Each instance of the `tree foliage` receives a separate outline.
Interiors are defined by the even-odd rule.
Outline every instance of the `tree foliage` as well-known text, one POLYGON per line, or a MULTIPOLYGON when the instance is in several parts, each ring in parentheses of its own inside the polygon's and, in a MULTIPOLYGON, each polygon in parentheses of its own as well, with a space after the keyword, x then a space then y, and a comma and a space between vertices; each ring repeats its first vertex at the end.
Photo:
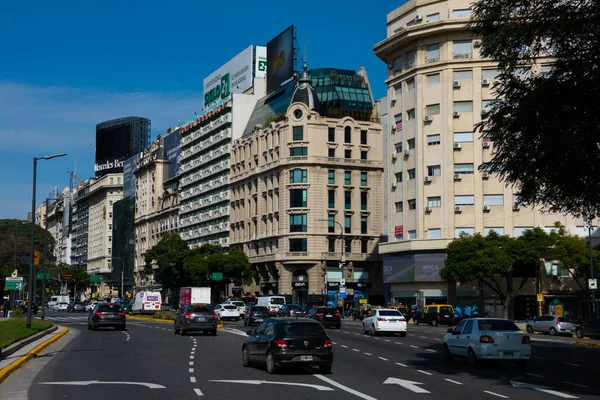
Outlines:
POLYGON ((600 104, 597 100, 600 96, 600 11, 596 2, 559 2, 552 0, 478 0, 474 5, 470 26, 474 33, 482 38, 481 56, 498 61, 499 73, 494 86, 498 99, 497 104, 477 128, 481 132, 486 132, 494 142, 494 153, 491 161, 480 168, 497 173, 501 179, 515 186, 522 202, 533 204, 556 211, 595 216, 600 216, 600 104), (549 55, 553 59, 551 72, 547 74, 532 73, 528 76, 522 72, 538 62, 540 58, 549 55))
POLYGON ((152 269, 153 265, 157 265, 160 272, 160 281, 165 287, 174 288, 187 285, 183 284, 189 280, 185 275, 183 265, 185 259, 188 255, 190 251, 185 241, 180 237, 178 233, 172 232, 167 232, 162 237, 160 241, 145 254, 145 259, 146 269, 152 269))

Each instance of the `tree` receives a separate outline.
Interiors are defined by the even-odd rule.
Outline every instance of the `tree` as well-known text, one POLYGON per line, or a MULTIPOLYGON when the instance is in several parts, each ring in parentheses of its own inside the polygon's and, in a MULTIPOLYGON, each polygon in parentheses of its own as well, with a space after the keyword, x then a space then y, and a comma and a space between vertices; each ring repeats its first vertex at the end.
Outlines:
MULTIPOLYGON (((590 277, 590 262, 589 245, 587 241, 575 235, 570 234, 563 225, 557 225, 556 240, 552 249, 552 257, 560 261, 559 268, 566 269, 575 280, 584 292, 589 292, 588 287, 583 280, 590 277)), ((597 260, 600 256, 600 245, 593 249, 593 258, 597 260)), ((594 268, 595 272, 599 270, 598 262, 594 262, 594 268)))
POLYGON ((518 189, 521 202, 576 215, 600 216, 600 104, 597 100, 600 96, 600 36, 600 9, 595 2, 558 2, 554 0, 478 0, 474 5, 470 27, 476 35, 482 37, 481 55, 498 62, 499 73, 494 88, 498 96, 497 103, 476 129, 485 133, 494 141, 494 152, 490 162, 479 167, 498 174, 500 178, 518 189), (529 68, 545 55, 553 57, 552 68, 548 74, 525 74, 524 70, 529 68))
POLYGON ((208 282, 206 277, 214 272, 219 272, 223 273, 225 279, 231 279, 248 284, 252 281, 253 277, 251 267, 247 256, 240 249, 229 249, 229 253, 223 253, 223 249, 219 246, 207 244, 200 247, 192 249, 184 262, 184 269, 194 285, 208 282))
POLYGON ((176 232, 167 232, 162 237, 160 241, 145 254, 145 270, 152 270, 154 265, 157 265, 160 273, 159 282, 163 284, 166 288, 177 288, 183 286, 187 286, 188 279, 184 269, 184 262, 190 251, 186 242, 176 232))

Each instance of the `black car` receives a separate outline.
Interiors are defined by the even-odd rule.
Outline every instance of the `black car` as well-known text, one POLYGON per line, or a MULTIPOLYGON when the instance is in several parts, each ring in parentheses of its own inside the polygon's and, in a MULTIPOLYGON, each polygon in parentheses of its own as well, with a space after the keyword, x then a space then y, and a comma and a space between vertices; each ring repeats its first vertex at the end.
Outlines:
POLYGON ((582 324, 576 326, 575 331, 576 336, 580 339, 585 337, 589 337, 597 339, 600 339, 600 319, 596 319, 591 321, 586 325, 582 324))
POLYGON ((86 307, 84 303, 79 301, 69 303, 67 308, 67 312, 85 312, 86 307))
MULTIPOLYGON (((38 306, 34 301, 32 304, 32 311, 31 309, 32 314, 37 314, 38 312, 38 306)), ((21 305, 23 312, 27 312, 28 307, 29 303, 27 302, 25 302, 21 305)))
POLYGON ((330 373, 333 362, 332 342, 321 325, 315 321, 303 318, 269 318, 263 322, 253 331, 247 331, 248 336, 242 346, 242 365, 247 367, 254 363, 265 364, 268 373, 272 374, 277 372, 279 368, 296 366, 309 367, 317 367, 320 373, 330 373))
POLYGON ((307 316, 308 318, 313 319, 321 323, 325 327, 332 327, 337 329, 341 329, 341 316, 338 310, 334 308, 328 307, 315 307, 310 310, 307 316))
POLYGON ((216 336, 218 319, 214 309, 211 305, 199 304, 192 304, 190 305, 185 305, 181 311, 175 316, 174 325, 174 333, 177 334, 185 335, 189 332, 195 331, 210 332, 211 336, 216 336))
POLYGON ((244 318, 244 325, 250 326, 255 324, 259 324, 269 317, 269 312, 267 307, 263 306, 256 306, 252 305, 248 310, 244 318))
POLYGON ((301 317, 305 316, 305 311, 302 307, 302 306, 295 304, 286 304, 281 307, 276 313, 277 318, 278 317, 301 317))
POLYGON ((96 330, 100 327, 112 327, 118 330, 125 330, 126 326, 126 315, 121 305, 116 303, 98 303, 93 311, 89 313, 88 320, 88 330, 96 330))

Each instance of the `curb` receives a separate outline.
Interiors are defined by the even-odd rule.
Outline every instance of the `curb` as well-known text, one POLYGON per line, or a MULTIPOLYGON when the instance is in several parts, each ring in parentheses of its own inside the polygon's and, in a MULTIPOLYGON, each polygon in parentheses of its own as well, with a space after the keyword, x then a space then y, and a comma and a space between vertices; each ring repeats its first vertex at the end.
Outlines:
POLYGON ((62 326, 60 327, 64 330, 53 337, 40 344, 26 354, 20 357, 15 361, 6 367, 0 370, 0 384, 9 376, 23 365, 33 358, 37 357, 39 353, 53 343, 57 341, 64 336, 68 332, 68 328, 62 326))
POLYGON ((53 324, 48 328, 35 334, 14 343, 5 348, 0 350, 0 359, 4 359, 11 355, 25 346, 35 341, 44 336, 57 330, 59 328, 53 324))
MULTIPOLYGON (((166 323, 170 323, 170 324, 174 323, 174 320, 157 319, 149 318, 134 316, 128 316, 127 319, 132 319, 138 321, 155 322, 166 323)), ((224 325, 222 321, 217 322, 217 328, 219 329, 223 329, 224 325)))
POLYGON ((587 341, 578 340, 574 343, 581 345, 584 345, 593 347, 600 348, 600 342, 596 343, 597 342, 593 342, 587 341))

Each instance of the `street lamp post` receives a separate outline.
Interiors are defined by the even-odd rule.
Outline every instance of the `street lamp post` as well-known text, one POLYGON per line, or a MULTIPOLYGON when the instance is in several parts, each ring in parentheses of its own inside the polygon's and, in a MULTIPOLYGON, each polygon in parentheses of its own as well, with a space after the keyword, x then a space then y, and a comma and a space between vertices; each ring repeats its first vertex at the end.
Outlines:
MULTIPOLYGON (((593 250, 592 237, 592 233, 593 227, 592 218, 591 215, 588 219, 588 239, 589 245, 590 267, 590 279, 593 280, 594 278, 593 250)), ((597 306, 595 298, 595 289, 591 287, 590 292, 591 292, 592 308, 593 317, 598 318, 597 306)))
POLYGON ((31 328, 32 310, 33 290, 34 270, 34 236, 36 197, 37 160, 49 160, 54 158, 66 156, 66 153, 40 157, 34 157, 33 160, 32 205, 31 216, 31 230, 30 253, 29 279, 28 282, 28 299, 29 305, 27 308, 27 317, 26 326, 29 330, 31 328))
POLYGON ((122 264, 121 275, 121 296, 123 299, 121 300, 124 300, 124 261, 122 258, 116 257, 111 257, 111 259, 115 259, 120 260, 122 264))
MULTIPOLYGON (((333 220, 333 222, 339 226, 341 234, 340 233, 341 243, 341 256, 340 261, 338 265, 338 267, 342 269, 342 280, 344 276, 344 266, 346 261, 345 256, 345 249, 344 232, 344 228, 342 224, 337 221, 333 220)), ((328 219, 318 219, 317 221, 327 222, 331 221, 328 219)), ((327 299, 327 287, 325 287, 325 298, 327 299)), ((325 275, 327 276, 327 263, 325 266, 325 275)), ((327 303, 326 299, 325 303, 327 303)), ((327 277, 326 279, 327 282, 327 277)), ((341 281, 340 284, 341 286, 341 281)))
POLYGON ((75 282, 74 287, 74 301, 78 301, 76 299, 77 292, 76 291, 77 284, 90 280, 92 278, 86 278, 86 279, 79 281, 75 282))

